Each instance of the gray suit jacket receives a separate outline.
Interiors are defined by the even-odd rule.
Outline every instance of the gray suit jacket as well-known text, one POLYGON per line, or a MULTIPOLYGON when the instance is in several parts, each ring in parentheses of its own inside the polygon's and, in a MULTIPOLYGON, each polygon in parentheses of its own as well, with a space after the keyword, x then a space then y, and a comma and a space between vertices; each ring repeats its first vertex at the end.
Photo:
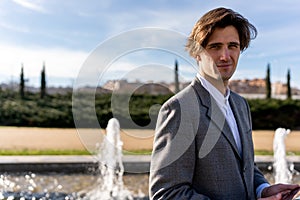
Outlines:
POLYGON ((227 123, 223 114, 212 97, 202 86, 199 80, 195 79, 189 86, 167 101, 162 107, 159 114, 156 129, 151 163, 150 178, 150 199, 162 199, 199 200, 203 199, 226 200, 231 200, 256 199, 255 189, 262 183, 267 183, 266 179, 254 164, 254 157, 252 137, 252 129, 250 111, 246 100, 235 93, 230 94, 229 102, 234 113, 241 139, 243 154, 239 155, 232 133, 227 123))

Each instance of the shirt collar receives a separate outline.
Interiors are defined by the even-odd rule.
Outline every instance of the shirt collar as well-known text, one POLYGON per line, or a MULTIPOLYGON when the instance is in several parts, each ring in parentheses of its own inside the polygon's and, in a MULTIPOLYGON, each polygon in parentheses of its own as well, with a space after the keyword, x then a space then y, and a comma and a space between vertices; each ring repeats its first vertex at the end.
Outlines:
POLYGON ((202 85, 210 94, 216 101, 221 108, 227 105, 230 94, 230 90, 227 86, 226 93, 225 97, 216 87, 215 88, 212 84, 199 74, 197 74, 197 77, 200 81, 202 85))

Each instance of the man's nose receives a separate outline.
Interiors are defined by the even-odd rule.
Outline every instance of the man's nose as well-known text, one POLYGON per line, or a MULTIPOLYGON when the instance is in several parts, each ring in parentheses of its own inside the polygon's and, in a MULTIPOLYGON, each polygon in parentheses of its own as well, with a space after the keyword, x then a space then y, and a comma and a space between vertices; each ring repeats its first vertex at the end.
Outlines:
POLYGON ((222 49, 220 53, 220 60, 227 61, 228 61, 230 57, 229 50, 227 47, 226 47, 222 48, 222 49))

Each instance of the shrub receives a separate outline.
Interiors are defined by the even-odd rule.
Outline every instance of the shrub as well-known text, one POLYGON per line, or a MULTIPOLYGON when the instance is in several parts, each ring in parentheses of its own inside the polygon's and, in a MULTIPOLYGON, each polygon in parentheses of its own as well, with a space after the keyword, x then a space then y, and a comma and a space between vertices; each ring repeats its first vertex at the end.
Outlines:
MULTIPOLYGON (((139 95, 135 94, 130 97, 124 94, 114 94, 114 103, 112 104, 111 94, 96 94, 95 99, 95 105, 91 107, 83 94, 78 94, 80 95, 77 101, 79 117, 78 121, 83 122, 83 127, 92 128, 95 118, 90 111, 94 112, 101 128, 106 128, 109 119, 115 117, 119 120, 122 128, 154 128, 159 107, 172 95, 139 95)), ((0 125, 11 126, 25 126, 48 127, 59 127, 64 128, 71 127, 75 127, 72 109, 72 94, 69 93, 64 95, 59 94, 53 95, 46 95, 42 100, 38 94, 26 94, 26 99, 21 99, 17 92, 7 91, 0 91, 0 98, 1 102, 0 107, 0 125)), ((248 99, 252 117, 253 129, 270 129, 274 130, 279 127, 294 129, 300 129, 300 100, 252 99, 248 99)))

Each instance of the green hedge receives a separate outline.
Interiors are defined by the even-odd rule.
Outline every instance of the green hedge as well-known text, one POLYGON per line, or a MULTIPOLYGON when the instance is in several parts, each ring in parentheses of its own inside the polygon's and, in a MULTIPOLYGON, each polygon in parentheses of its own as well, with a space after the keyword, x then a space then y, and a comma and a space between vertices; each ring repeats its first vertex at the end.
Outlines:
POLYGON ((253 129, 271 129, 273 130, 279 127, 290 128, 290 129, 299 130, 300 128, 300 100, 284 100, 272 99, 268 100, 264 99, 256 99, 254 100, 248 100, 249 105, 251 110, 252 118, 253 129))
MULTIPOLYGON (((25 98, 21 99, 17 93, 4 91, 0 91, 0 126, 23 126, 46 127, 51 127, 70 128, 75 127, 72 109, 72 94, 60 95, 48 95, 41 99, 39 94, 26 93, 25 98)), ((97 118, 101 127, 105 128, 109 119, 113 117, 118 118, 123 128, 133 128, 137 127, 154 128, 156 120, 150 120, 149 111, 152 105, 162 104, 172 95, 134 95, 130 97, 120 94, 113 95, 116 103, 112 112, 111 98, 111 94, 97 94, 95 97, 95 106, 91 109, 95 109, 97 118), (129 114, 126 114, 126 110, 129 110, 129 114)), ((77 96, 77 108, 80 114, 77 118, 77 121, 84 122, 82 127, 93 127, 94 115, 91 115, 90 108, 90 100, 86 94, 77 94, 83 96, 77 96)), ((158 109, 154 110, 156 111, 150 113, 150 115, 157 115, 158 109)))
MULTIPOLYGON (((59 127, 64 128, 71 127, 75 127, 73 118, 72 107, 72 94, 60 95, 47 95, 44 99, 40 99, 40 95, 36 94, 26 93, 25 99, 21 99, 18 94, 10 91, 0 91, 0 125, 5 126, 24 126, 47 127, 59 127)), ((114 100, 112 105, 112 98, 111 94, 98 94, 94 97, 95 101, 95 108, 97 118, 101 127, 105 128, 109 119, 115 117, 119 120, 122 128, 155 128, 156 116, 160 105, 164 103, 172 95, 135 95, 129 96, 122 94, 114 94, 113 98, 114 100)), ((274 129, 281 127, 293 129, 300 129, 300 100, 278 100, 272 99, 268 100, 260 99, 248 100, 251 110, 252 115, 253 129, 274 129)), ((88 103, 83 96, 79 98, 80 112, 79 121, 84 121, 84 127, 93 127, 92 122, 95 117, 88 112, 88 103)))
POLYGON ((1 104, 0 107, 0 125, 7 126, 25 126, 48 127, 74 127, 72 115, 72 107, 71 94, 65 95, 56 95, 48 96, 44 99, 40 99, 40 94, 29 94, 27 93, 24 99, 19 98, 17 94, 12 93, 8 94, 2 92, 0 95, 1 104))

